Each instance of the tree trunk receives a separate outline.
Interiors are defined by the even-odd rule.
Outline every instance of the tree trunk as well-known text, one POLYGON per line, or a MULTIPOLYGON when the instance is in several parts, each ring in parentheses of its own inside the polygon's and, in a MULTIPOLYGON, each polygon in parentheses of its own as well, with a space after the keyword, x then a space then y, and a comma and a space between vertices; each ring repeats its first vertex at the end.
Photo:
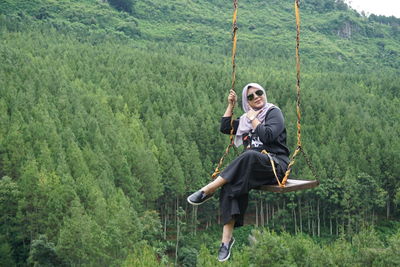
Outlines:
POLYGON ((340 235, 339 234, 338 225, 338 220, 336 215, 335 219, 336 223, 336 236, 340 235))
MULTIPOLYGON (((283 206, 282 209, 284 213, 286 209, 286 201, 284 198, 283 202, 283 206)), ((283 227, 286 232, 286 224, 285 220, 283 220, 284 222, 283 227)))
POLYGON ((298 201, 299 217, 300 232, 302 233, 303 232, 302 225, 302 214, 301 210, 302 212, 301 205, 301 198, 299 195, 298 201))
POLYGON ((266 202, 266 223, 268 226, 269 222, 269 212, 270 214, 269 208, 269 204, 270 203, 266 202))
POLYGON ((348 234, 351 234, 352 230, 351 232, 351 216, 349 211, 348 216, 348 232, 347 230, 348 234))
MULTIPOLYGON (((193 237, 194 234, 194 223, 195 225, 194 221, 195 211, 194 212, 195 206, 193 205, 190 207, 192 208, 191 217, 190 223, 191 227, 189 228, 193 237)), ((188 222, 188 220, 185 221, 188 222)))
POLYGON ((326 209, 323 208, 322 211, 323 211, 322 216, 322 218, 323 228, 326 229, 326 209))
POLYGON ((174 202, 175 202, 173 205, 174 208, 176 212, 174 213, 174 217, 173 217, 175 224, 177 221, 177 215, 178 207, 176 206, 177 204, 177 200, 178 202, 177 198, 174 202))
POLYGON ((390 200, 388 197, 386 208, 386 216, 388 220, 390 216, 390 200))
POLYGON ((317 234, 319 238, 320 236, 320 201, 318 198, 317 203, 317 234))
POLYGON ((176 240, 175 259, 175 266, 177 266, 178 251, 179 243, 180 228, 180 224, 179 220, 178 211, 179 207, 178 203, 178 196, 176 199, 176 223, 177 227, 176 240))
POLYGON ((293 207, 293 211, 294 225, 294 229, 296 236, 297 234, 297 227, 298 229, 297 224, 296 214, 295 207, 293 207))
POLYGON ((315 232, 315 220, 313 211, 313 207, 310 202, 310 209, 311 209, 310 211, 312 216, 311 219, 312 236, 315 237, 316 233, 315 232))
POLYGON ((371 225, 374 226, 375 222, 375 213, 373 208, 372 213, 372 217, 371 222, 372 220, 371 225))
POLYGON ((167 230, 168 216, 168 206, 166 201, 165 204, 165 208, 164 213, 165 211, 164 218, 164 239, 165 241, 167 237, 166 234, 167 230))
POLYGON ((307 202, 307 212, 308 210, 307 215, 308 219, 307 217, 308 223, 308 232, 310 235, 311 231, 311 213, 310 202, 307 202))
POLYGON ((333 233, 333 229, 332 222, 332 218, 329 219, 330 225, 330 234, 332 237, 333 233))
POLYGON ((345 232, 345 220, 346 219, 342 218, 342 230, 344 234, 345 232))
POLYGON ((185 220, 188 221, 187 218, 188 220, 189 214, 190 213, 186 213, 189 209, 190 210, 191 207, 192 209, 192 205, 187 202, 189 201, 183 201, 185 204, 186 209, 184 210, 186 211, 185 214, 184 213, 185 217, 185 220))
POLYGON ((273 228, 274 226, 274 220, 275 222, 274 218, 274 214, 275 216, 274 212, 275 214, 274 209, 274 205, 272 205, 272 217, 271 215, 272 223, 273 228))
POLYGON ((264 221, 264 211, 263 207, 262 203, 263 205, 263 201, 261 198, 260 203, 260 223, 263 228, 265 226, 264 221))
POLYGON ((259 222, 258 220, 259 218, 258 211, 258 202, 256 199, 255 203, 256 209, 256 227, 260 226, 259 225, 258 221, 259 222))
POLYGON ((193 221, 194 229, 194 236, 196 236, 197 232, 197 214, 198 206, 193 206, 194 208, 193 213, 194 211, 194 223, 193 221))

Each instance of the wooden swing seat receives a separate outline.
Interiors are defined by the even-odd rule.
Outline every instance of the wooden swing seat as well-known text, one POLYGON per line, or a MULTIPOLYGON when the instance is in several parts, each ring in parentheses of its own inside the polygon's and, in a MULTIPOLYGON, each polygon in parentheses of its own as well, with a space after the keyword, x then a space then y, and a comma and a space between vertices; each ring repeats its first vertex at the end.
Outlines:
POLYGON ((282 193, 291 192, 299 190, 309 189, 317 187, 319 185, 319 181, 317 180, 303 180, 287 179, 285 186, 286 187, 279 187, 279 185, 265 185, 261 186, 258 188, 259 190, 273 192, 278 193, 282 193))

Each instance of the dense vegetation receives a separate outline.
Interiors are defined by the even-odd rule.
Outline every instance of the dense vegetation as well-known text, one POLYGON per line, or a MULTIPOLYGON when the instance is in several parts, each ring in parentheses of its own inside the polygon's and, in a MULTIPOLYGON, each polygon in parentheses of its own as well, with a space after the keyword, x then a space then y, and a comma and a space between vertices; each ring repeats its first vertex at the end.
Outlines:
MULTIPOLYGON (((100 1, 93 0, 57 1, 44 0, 24 1, 7 0, 0 3, 0 260, 3 266, 27 265, 68 266, 152 266, 156 265, 213 266, 220 235, 217 199, 196 209, 186 204, 185 196, 207 182, 229 139, 218 133, 220 117, 225 109, 227 92, 230 87, 230 34, 231 4, 221 0, 193 1, 188 0, 100 1)), ((231 264, 235 266, 288 266, 391 266, 400 264, 400 215, 396 208, 400 203, 400 137, 399 89, 400 19, 377 16, 364 17, 349 9, 342 1, 324 0, 308 0, 302 3, 302 37, 301 41, 302 73, 303 144, 318 174, 321 184, 317 189, 282 195, 259 192, 252 193, 247 226, 235 232, 238 242, 231 264)), ((294 43, 295 33, 292 1, 252 1, 239 2, 238 87, 250 81, 258 82, 267 88, 269 101, 281 107, 285 115, 291 149, 295 144, 295 94, 294 43)), ((295 166, 293 176, 312 180, 312 174, 301 156, 295 166)))

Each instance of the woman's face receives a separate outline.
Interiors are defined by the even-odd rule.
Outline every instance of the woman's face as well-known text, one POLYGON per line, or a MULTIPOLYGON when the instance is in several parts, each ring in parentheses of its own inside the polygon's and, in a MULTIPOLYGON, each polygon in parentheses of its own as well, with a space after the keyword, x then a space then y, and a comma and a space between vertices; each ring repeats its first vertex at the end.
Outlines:
POLYGON ((251 87, 247 90, 247 99, 249 104, 251 108, 256 110, 260 109, 264 107, 266 103, 266 97, 263 91, 257 88, 251 87))

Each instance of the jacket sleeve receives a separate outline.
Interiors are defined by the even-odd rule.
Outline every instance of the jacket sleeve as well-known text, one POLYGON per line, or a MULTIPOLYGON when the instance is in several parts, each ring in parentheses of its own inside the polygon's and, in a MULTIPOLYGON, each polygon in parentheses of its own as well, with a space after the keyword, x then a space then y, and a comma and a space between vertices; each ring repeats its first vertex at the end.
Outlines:
POLYGON ((279 135, 283 132, 285 127, 284 124, 284 118, 282 113, 280 109, 278 108, 273 108, 268 112, 264 122, 260 124, 256 127, 255 132, 259 137, 261 142, 265 144, 267 144, 276 140, 279 135))
MULTIPOLYGON (((220 131, 225 134, 230 134, 231 130, 231 117, 222 117, 221 120, 220 131)), ((233 122, 234 131, 233 134, 236 134, 237 128, 238 128, 239 120, 237 119, 236 118, 233 122)))

